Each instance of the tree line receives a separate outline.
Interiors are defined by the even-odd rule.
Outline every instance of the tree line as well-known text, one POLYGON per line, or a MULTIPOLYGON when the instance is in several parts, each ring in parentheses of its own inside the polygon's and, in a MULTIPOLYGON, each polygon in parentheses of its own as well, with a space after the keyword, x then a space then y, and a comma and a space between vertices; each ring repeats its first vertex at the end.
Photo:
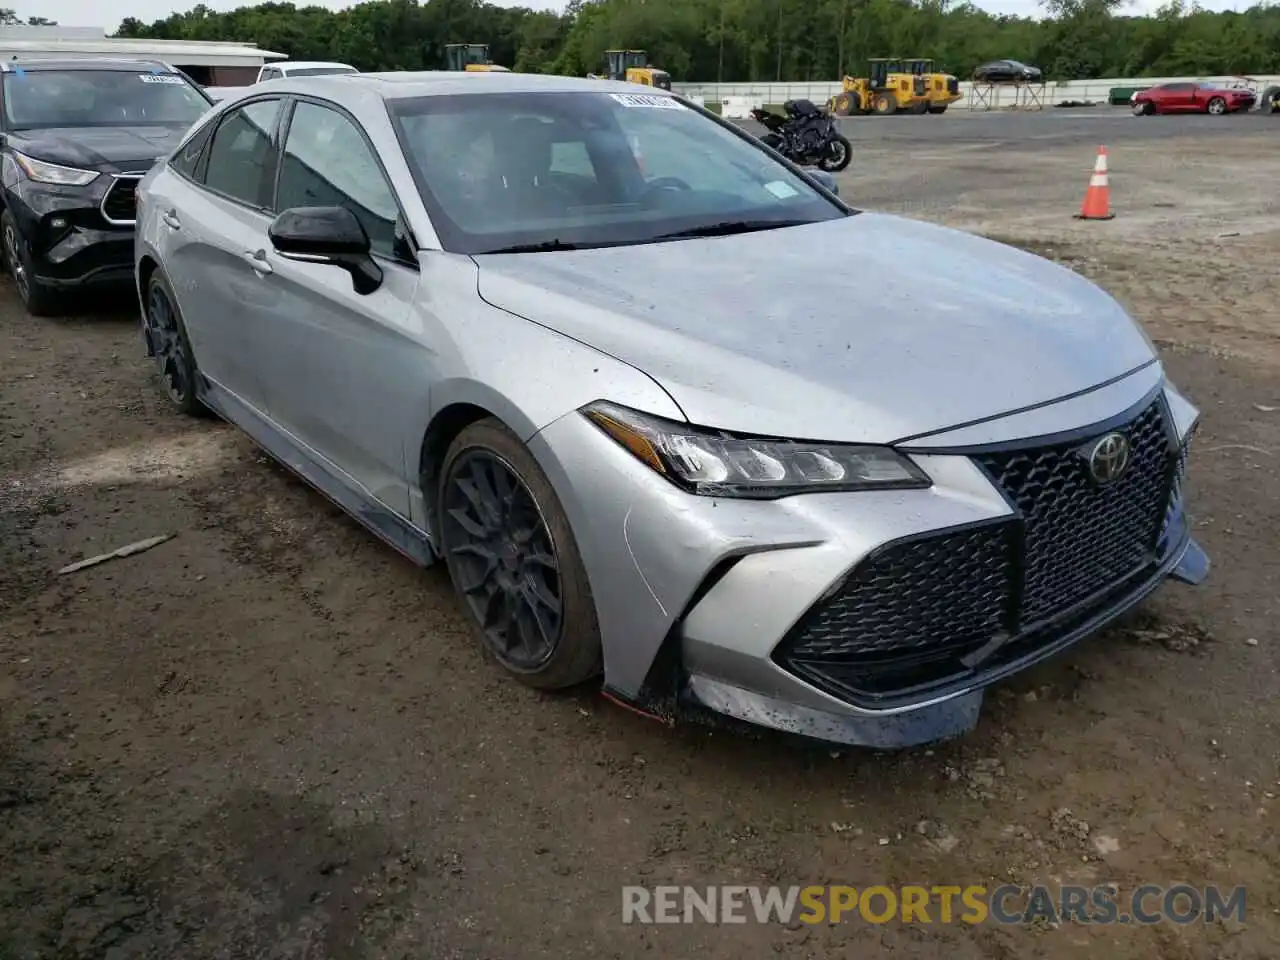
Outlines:
POLYGON ((343 61, 365 71, 442 69, 445 43, 488 43, 492 60, 518 71, 581 75, 603 71, 605 49, 647 49, 650 62, 669 71, 675 83, 828 80, 865 71, 865 60, 877 56, 931 56, 940 68, 966 78, 975 66, 990 59, 1010 58, 1040 66, 1050 79, 1280 73, 1280 6, 1262 2, 1242 12, 1209 12, 1180 0, 1169 0, 1151 16, 1126 16, 1123 0, 1043 0, 1045 15, 1039 19, 990 14, 969 3, 950 0, 571 0, 563 14, 500 6, 478 0, 369 0, 341 11, 274 1, 219 14, 203 4, 149 24, 126 17, 116 36, 171 39, 251 41, 295 59, 343 61))

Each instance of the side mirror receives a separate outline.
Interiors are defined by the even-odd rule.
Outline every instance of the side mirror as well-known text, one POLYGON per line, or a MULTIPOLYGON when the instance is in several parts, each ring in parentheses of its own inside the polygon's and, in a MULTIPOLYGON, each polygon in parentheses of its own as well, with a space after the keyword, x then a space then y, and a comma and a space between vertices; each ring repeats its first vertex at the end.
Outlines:
POLYGON ((818 169, 805 170, 812 179, 829 192, 835 195, 839 196, 839 191, 837 182, 834 176, 828 172, 818 169))
POLYGON ((349 209, 339 206, 291 208, 280 213, 269 227, 268 234, 275 250, 284 258, 297 261, 335 265, 351 274, 354 289, 361 294, 373 293, 381 284, 384 273, 370 255, 370 241, 361 223, 349 209))

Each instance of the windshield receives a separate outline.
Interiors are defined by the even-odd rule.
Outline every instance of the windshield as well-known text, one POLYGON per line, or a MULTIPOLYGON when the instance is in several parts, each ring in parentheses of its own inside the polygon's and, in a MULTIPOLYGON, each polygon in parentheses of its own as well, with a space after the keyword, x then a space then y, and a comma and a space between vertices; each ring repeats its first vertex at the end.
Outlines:
POLYGON ((445 249, 466 253, 500 252, 506 248, 541 244, 561 248, 650 242, 688 231, 710 233, 731 224, 758 229, 846 217, 848 212, 777 161, 767 150, 667 95, 583 92, 501 93, 394 99, 388 104, 417 183, 445 249))
POLYGON ((50 70, 24 71, 19 69, 3 76, 4 112, 10 130, 88 126, 132 126, 148 124, 188 125, 200 118, 210 105, 210 101, 180 75, 163 73, 139 73, 111 70, 50 70))
POLYGON ((353 74, 358 72, 353 68, 349 67, 310 67, 308 68, 291 68, 286 70, 286 76, 291 77, 297 77, 340 74, 353 74))

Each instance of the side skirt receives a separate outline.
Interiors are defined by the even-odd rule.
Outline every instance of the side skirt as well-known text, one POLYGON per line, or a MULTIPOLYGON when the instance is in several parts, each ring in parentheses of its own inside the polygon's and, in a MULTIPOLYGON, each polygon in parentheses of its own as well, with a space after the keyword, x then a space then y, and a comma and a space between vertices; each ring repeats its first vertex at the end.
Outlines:
POLYGON ((199 399, 219 416, 243 432, 276 461, 294 473, 384 542, 416 564, 427 567, 438 559, 428 535, 408 520, 379 501, 353 479, 323 457, 276 425, 265 416, 201 373, 197 387, 199 399))

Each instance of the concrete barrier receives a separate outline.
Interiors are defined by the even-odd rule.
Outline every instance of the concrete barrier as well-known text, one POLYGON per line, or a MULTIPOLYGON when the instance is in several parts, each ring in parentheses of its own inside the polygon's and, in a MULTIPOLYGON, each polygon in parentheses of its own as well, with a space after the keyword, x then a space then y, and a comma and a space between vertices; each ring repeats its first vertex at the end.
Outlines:
MULTIPOLYGON (((789 99, 808 99, 816 103, 823 103, 841 90, 841 83, 834 81, 789 83, 673 84, 675 90, 691 99, 723 104, 728 97, 744 100, 751 106, 785 102, 789 99)), ((1042 100, 1045 109, 1066 101, 1106 103, 1112 87, 1145 87, 1167 82, 1216 82, 1225 84, 1247 80, 1259 93, 1269 85, 1280 84, 1280 74, 1267 75, 1196 77, 1115 78, 1054 82, 1044 84, 1042 100)), ((964 98, 953 106, 952 110, 967 109, 971 104, 980 109, 972 95, 973 83, 962 81, 959 88, 964 98)), ((1012 105, 1012 88, 1003 88, 995 109, 1012 105)))

